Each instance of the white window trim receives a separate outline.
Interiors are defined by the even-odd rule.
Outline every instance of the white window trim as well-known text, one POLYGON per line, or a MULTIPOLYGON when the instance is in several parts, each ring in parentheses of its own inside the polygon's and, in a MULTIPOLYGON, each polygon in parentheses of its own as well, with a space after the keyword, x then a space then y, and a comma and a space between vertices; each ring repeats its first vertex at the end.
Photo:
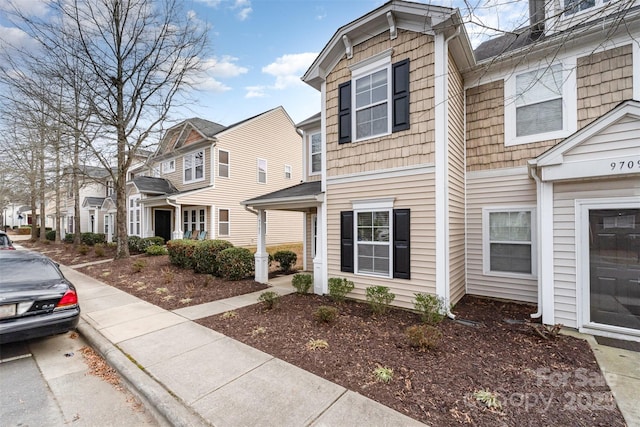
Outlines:
POLYGON ((218 211, 218 225, 217 230, 218 236, 225 237, 227 237, 231 236, 231 209, 225 208, 219 208, 218 211), (229 233, 225 234, 220 233, 220 223, 224 223, 228 224, 228 232, 229 233), (228 212, 228 221, 220 221, 220 211, 221 211, 224 210, 228 212))
POLYGON ((206 154, 204 149, 203 149, 188 153, 183 156, 183 168, 182 175, 183 183, 185 184, 203 181, 205 180, 206 172, 206 154), (193 156, 195 162, 195 155, 202 152, 202 167, 203 169, 202 178, 195 178, 195 163, 192 168, 194 179, 188 180, 185 179, 185 174, 186 170, 185 168, 186 158, 189 156, 193 156))
POLYGON ((104 214, 103 231, 105 235, 109 234, 109 214, 104 214))
POLYGON ((175 159, 170 159, 162 162, 162 172, 163 174, 168 173, 175 172, 175 159))
POLYGON ((266 159, 262 158, 257 158, 256 167, 256 182, 260 184, 267 184, 268 182, 268 163, 266 159), (264 163, 265 181, 263 182, 260 181, 260 161, 264 161, 264 163))
POLYGON ((538 263, 537 254, 537 249, 538 243, 536 240, 537 235, 536 210, 536 206, 498 206, 494 207, 484 207, 482 210, 482 246, 483 268, 483 275, 487 276, 513 278, 518 278, 537 279, 537 267, 538 263), (490 270, 490 248, 489 219, 490 213, 499 212, 519 212, 522 211, 529 211, 531 216, 531 274, 496 271, 490 270))
POLYGON ((572 57, 566 57, 552 64, 539 64, 539 67, 535 67, 520 69, 510 75, 504 82, 504 142, 505 146, 513 146, 568 137, 577 130, 577 104, 576 71, 576 59, 572 57), (516 134, 516 77, 524 73, 558 64, 562 64, 563 72, 562 99, 563 119, 563 126, 562 130, 555 131, 517 137, 516 134))
MULTIPOLYGON (((354 275, 363 276, 389 278, 393 278, 393 208, 395 198, 382 198, 380 199, 365 199, 352 201, 354 234, 354 275), (389 214, 389 241, 387 242, 389 249, 389 271, 387 275, 368 272, 359 272, 358 253, 358 246, 360 242, 358 240, 358 214, 368 212, 380 212, 386 210, 389 214)), ((362 242, 364 244, 385 245, 381 242, 362 242)))
POLYGON ((292 171, 292 166, 290 165, 284 165, 284 179, 289 180, 293 178, 292 171), (290 176, 287 176, 288 175, 290 176))
POLYGON ((133 235, 141 237, 142 231, 142 210, 140 204, 141 196, 139 195, 129 196, 129 203, 127 207, 129 220, 128 223, 128 229, 129 235, 133 235), (140 233, 132 232, 132 230, 140 228, 140 233), (136 219, 136 212, 140 212, 139 216, 139 220, 136 219), (133 206, 131 206, 131 201, 133 201, 133 206))
POLYGON ((353 142, 358 142, 381 137, 392 134, 392 88, 393 86, 391 68, 391 59, 392 49, 388 49, 380 53, 364 60, 350 67, 351 73, 351 131, 353 142), (363 77, 374 73, 386 68, 387 74, 387 132, 379 134, 373 135, 358 139, 357 136, 356 111, 356 80, 363 77))
POLYGON ((316 132, 310 133, 308 137, 309 157, 309 171, 308 176, 320 175, 322 172, 322 159, 323 155, 322 148, 322 134, 319 130, 316 132), (313 152, 312 139, 314 135, 320 135, 320 150, 316 152, 313 152), (319 154, 321 159, 320 164, 320 170, 316 171, 313 171, 313 158, 314 154, 317 155, 319 154))
POLYGON ((628 328, 591 322, 590 317, 590 262, 589 239, 589 211, 605 209, 640 209, 640 202, 634 197, 620 197, 618 198, 586 199, 575 199, 575 233, 576 263, 576 314, 577 326, 580 332, 609 336, 618 338, 631 335, 640 337, 640 331, 628 328))
POLYGON ((231 160, 231 155, 229 150, 219 149, 218 150, 218 172, 217 176, 220 178, 229 179, 231 178, 231 170, 230 166, 231 160), (225 163, 220 163, 220 152, 222 152, 223 151, 227 153, 228 163, 226 163, 227 167, 227 176, 224 176, 220 175, 220 165, 225 163))

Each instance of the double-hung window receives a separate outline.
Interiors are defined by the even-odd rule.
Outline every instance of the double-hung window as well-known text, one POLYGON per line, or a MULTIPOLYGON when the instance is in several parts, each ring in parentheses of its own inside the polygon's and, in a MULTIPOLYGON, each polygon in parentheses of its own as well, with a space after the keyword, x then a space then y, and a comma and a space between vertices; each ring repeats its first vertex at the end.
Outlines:
POLYGON ((258 158, 260 159, 257 159, 257 182, 260 183, 266 183, 267 181, 267 160, 258 158))
POLYGON ((290 165, 285 165, 284 168, 284 178, 287 179, 291 179, 292 177, 292 166, 290 165))
POLYGON ((483 240, 484 270, 485 274, 511 274, 536 276, 535 222, 535 208, 515 208, 511 209, 495 208, 484 208, 483 213, 483 240))
POLYGON ((357 229, 356 250, 356 272, 359 273, 380 275, 388 277, 390 270, 391 253, 390 240, 390 233, 391 219, 390 210, 381 210, 379 211, 356 211, 356 225, 357 229))
POLYGON ((410 209, 393 209, 393 199, 380 199, 368 201, 353 201, 353 211, 341 211, 340 218, 341 247, 340 252, 341 271, 359 274, 406 279, 410 279, 410 209))
POLYGON ((586 10, 592 9, 599 8, 605 5, 611 1, 609 0, 564 0, 564 8, 563 10, 565 18, 570 17, 579 13, 586 10))
POLYGON ((184 183, 200 181, 204 179, 204 151, 200 151, 184 155, 184 183))
POLYGON ((162 162, 162 173, 170 173, 175 171, 175 159, 172 159, 162 162))
POLYGON ((352 77, 350 81, 340 84, 338 90, 338 140, 340 144, 363 140, 409 129, 409 85, 410 65, 409 58, 392 64, 391 60, 392 50, 389 49, 362 61, 350 67, 352 77))
POLYGON ((136 196, 131 196, 129 199, 129 235, 141 236, 141 216, 140 199, 140 195, 136 196))
POLYGON ((573 59, 567 59, 551 65, 542 64, 538 69, 517 73, 505 81, 505 145, 509 146, 561 138, 568 136, 576 130, 576 94, 572 93, 575 89, 575 72, 569 71, 572 67, 573 59))
POLYGON ((310 135, 310 156, 311 170, 311 174, 317 174, 321 172, 322 168, 322 154, 321 133, 315 133, 310 135))
POLYGON ((228 178, 230 174, 230 160, 229 151, 223 150, 218 150, 218 176, 228 178))
POLYGON ((230 213, 228 209, 218 209, 218 236, 230 236, 230 213))

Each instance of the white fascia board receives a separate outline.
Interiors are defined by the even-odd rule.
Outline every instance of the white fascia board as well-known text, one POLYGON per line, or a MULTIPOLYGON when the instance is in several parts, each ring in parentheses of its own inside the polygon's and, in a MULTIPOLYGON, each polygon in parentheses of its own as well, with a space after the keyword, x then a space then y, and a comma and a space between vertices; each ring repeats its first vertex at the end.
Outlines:
POLYGON ((638 167, 639 156, 627 156, 604 158, 593 160, 571 162, 555 165, 546 166, 542 168, 541 179, 546 182, 559 180, 589 178, 602 177, 617 177, 627 175, 637 175, 640 171, 638 167), (632 165, 630 168, 626 165, 632 165))

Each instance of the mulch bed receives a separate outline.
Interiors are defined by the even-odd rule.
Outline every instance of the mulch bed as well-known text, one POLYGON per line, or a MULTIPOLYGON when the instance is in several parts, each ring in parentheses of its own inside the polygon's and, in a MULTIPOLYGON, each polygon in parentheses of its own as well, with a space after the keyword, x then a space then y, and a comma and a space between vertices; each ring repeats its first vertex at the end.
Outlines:
MULTIPOLYGON (((104 260, 110 261, 76 269, 81 272, 153 304, 168 310, 173 310, 267 289, 267 285, 250 280, 228 281, 205 274, 196 274, 192 270, 182 269, 171 264, 167 255, 159 256, 135 255, 127 259, 111 259, 115 254, 115 248, 104 246, 105 255, 96 257, 95 248, 89 248, 88 253, 82 254, 72 244, 46 244, 27 242, 20 242, 26 247, 42 252, 59 263, 69 266, 104 260), (142 266, 137 268, 136 263, 142 266)), ((80 304, 83 297, 80 293, 80 304)))
POLYGON ((525 321, 535 309, 531 306, 466 296, 454 309, 457 319, 472 320, 464 323, 447 319, 437 326, 444 336, 436 349, 423 351, 410 347, 405 336, 405 328, 420 322, 419 315, 403 310, 394 310, 384 315, 373 316, 366 304, 349 301, 338 305, 325 296, 293 294, 282 298, 279 308, 267 310, 260 304, 236 310, 236 316, 213 316, 197 321, 202 324, 379 402, 413 418, 434 426, 476 425, 483 426, 625 426, 624 421, 586 341, 562 335, 550 340, 542 339, 525 321), (339 318, 332 324, 320 323, 313 318, 314 311, 320 304, 339 308, 339 318), (482 390, 494 393, 501 404, 500 408, 489 409, 474 397, 474 393, 482 390), (373 373, 378 366, 393 369, 393 379, 388 383, 377 382, 373 373), (312 350, 306 348, 309 340, 326 340, 329 348, 312 350))

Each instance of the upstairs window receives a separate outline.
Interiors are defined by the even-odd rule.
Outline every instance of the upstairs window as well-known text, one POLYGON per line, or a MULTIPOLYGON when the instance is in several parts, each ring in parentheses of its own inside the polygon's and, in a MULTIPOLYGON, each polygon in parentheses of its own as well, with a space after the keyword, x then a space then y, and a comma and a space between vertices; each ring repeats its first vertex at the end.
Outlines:
POLYGON ((340 144, 372 138, 403 130, 409 129, 409 59, 391 64, 391 50, 386 50, 351 67, 352 75, 352 80, 339 86, 338 101, 339 140, 340 144))
POLYGON ((184 183, 194 182, 204 180, 204 151, 200 151, 195 153, 191 153, 184 156, 184 183))
POLYGON ((230 170, 230 165, 229 152, 225 150, 218 150, 218 176, 228 178, 230 170))
POLYGON ((266 183, 267 181, 267 161, 264 159, 257 159, 257 179, 258 183, 266 183))
POLYGON ((170 159, 172 160, 169 160, 162 162, 162 173, 170 173, 175 171, 175 159, 170 159))
POLYGON ((292 167, 289 165, 285 165, 284 168, 284 175, 285 179, 291 179, 292 177, 292 167))
POLYGON ((311 174, 317 174, 321 172, 322 168, 322 156, 321 152, 322 148, 321 139, 321 133, 315 133, 310 136, 310 156, 311 170, 311 174))
POLYGON ((577 130, 577 115, 576 62, 575 58, 563 58, 562 63, 558 62, 550 65, 544 63, 538 68, 515 73, 505 80, 504 93, 504 115, 505 147, 549 140, 565 138, 577 130))
POLYGON ((518 137, 563 130, 563 115, 562 84, 563 78, 562 67, 559 63, 541 70, 530 71, 516 76, 516 136, 518 137))
POLYGON ((579 13, 586 10, 593 9, 597 7, 601 7, 605 4, 610 2, 607 0, 564 0, 564 17, 569 17, 579 13))

